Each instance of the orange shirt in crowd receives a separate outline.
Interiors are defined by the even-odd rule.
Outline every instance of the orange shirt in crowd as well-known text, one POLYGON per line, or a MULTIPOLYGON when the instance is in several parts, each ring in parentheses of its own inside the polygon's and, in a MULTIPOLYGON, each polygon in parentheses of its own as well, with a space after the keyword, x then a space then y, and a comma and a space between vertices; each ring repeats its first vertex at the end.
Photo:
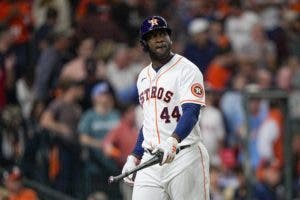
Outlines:
POLYGON ((30 25, 31 21, 31 10, 30 5, 28 1, 20 1, 14 2, 4 1, 0 1, 0 23, 6 22, 10 29, 14 35, 15 39, 15 43, 20 44, 26 42, 30 39, 30 31, 28 27, 30 25))
POLYGON ((217 9, 220 16, 225 17, 228 15, 229 15, 230 11, 231 11, 231 7, 229 3, 229 0, 221 0, 217 1, 217 9))
POLYGON ((274 151, 274 154, 276 158, 279 162, 279 166, 282 167, 284 162, 283 153, 283 115, 279 109, 272 109, 269 114, 269 116, 267 120, 270 119, 270 120, 274 120, 278 125, 279 126, 280 134, 274 143, 273 147, 274 151))
POLYGON ((225 89, 231 74, 230 70, 224 66, 221 66, 215 63, 212 63, 209 67, 206 74, 206 78, 208 85, 211 89, 220 90, 221 90, 225 89))
POLYGON ((290 9, 299 13, 300 11, 300 2, 299 1, 295 1, 297 2, 291 3, 290 8, 290 9))
POLYGON ((36 192, 31 189, 27 188, 22 189, 18 194, 13 194, 9 195, 9 200, 38 200, 38 196, 37 196, 36 192))

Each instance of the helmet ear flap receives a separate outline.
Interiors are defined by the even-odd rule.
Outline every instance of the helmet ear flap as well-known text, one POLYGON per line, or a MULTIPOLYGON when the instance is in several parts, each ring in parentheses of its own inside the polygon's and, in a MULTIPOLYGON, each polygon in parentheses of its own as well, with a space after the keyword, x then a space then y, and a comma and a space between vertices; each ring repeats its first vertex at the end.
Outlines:
POLYGON ((148 45, 146 41, 142 39, 141 38, 140 43, 142 47, 144 52, 147 52, 148 50, 148 45))

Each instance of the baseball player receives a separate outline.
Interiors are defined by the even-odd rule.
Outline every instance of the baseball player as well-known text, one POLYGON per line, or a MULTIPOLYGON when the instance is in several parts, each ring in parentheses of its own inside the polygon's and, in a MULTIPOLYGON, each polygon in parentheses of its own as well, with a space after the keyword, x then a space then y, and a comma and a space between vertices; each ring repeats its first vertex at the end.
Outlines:
POLYGON ((164 18, 160 16, 150 16, 142 22, 140 29, 141 44, 145 51, 149 54, 151 61, 150 65, 144 68, 139 75, 137 83, 140 104, 143 109, 144 120, 136 145, 131 155, 129 155, 123 168, 123 172, 128 171, 137 166, 140 162, 144 162, 153 157, 153 154, 159 151, 163 152, 163 158, 160 164, 154 165, 137 172, 136 176, 134 180, 132 175, 125 178, 124 181, 130 184, 134 184, 132 200, 199 200, 209 200, 209 159, 208 154, 201 141, 201 135, 198 123, 200 114, 200 109, 205 106, 205 93, 203 83, 203 77, 198 67, 184 57, 171 51, 172 42, 170 38, 171 30, 168 26, 164 18))

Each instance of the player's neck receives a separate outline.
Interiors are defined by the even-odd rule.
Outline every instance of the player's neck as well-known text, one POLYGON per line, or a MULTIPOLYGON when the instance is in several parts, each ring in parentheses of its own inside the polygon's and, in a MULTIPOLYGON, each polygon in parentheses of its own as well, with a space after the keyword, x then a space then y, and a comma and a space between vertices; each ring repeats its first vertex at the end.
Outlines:
POLYGON ((160 68, 171 60, 175 54, 172 52, 170 52, 170 53, 167 57, 160 59, 151 58, 152 64, 152 66, 155 70, 160 68))

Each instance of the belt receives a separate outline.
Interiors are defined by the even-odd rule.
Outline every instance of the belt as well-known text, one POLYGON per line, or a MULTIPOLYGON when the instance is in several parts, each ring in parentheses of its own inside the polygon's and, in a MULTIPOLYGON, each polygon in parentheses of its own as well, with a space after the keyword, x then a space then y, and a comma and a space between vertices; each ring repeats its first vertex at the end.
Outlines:
MULTIPOLYGON (((191 145, 182 145, 184 146, 179 146, 176 150, 176 154, 178 154, 181 150, 191 147, 191 145)), ((151 149, 146 149, 146 151, 152 155, 155 155, 153 154, 151 149)))

